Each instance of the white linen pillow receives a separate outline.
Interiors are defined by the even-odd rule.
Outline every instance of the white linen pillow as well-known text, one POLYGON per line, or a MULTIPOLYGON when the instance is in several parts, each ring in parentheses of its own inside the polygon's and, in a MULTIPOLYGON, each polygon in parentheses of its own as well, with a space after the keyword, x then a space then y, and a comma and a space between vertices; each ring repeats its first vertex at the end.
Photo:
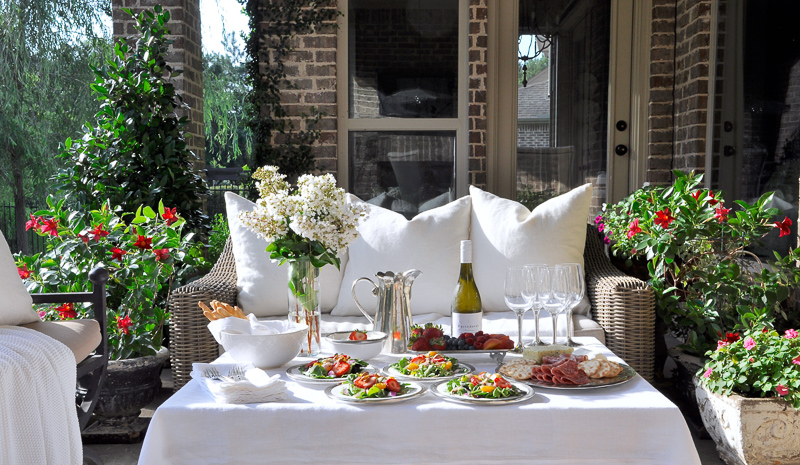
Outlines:
MULTIPOLYGON (((520 203, 494 195, 470 185, 470 195, 472 202, 471 238, 473 242, 473 272, 480 293, 484 311, 509 311, 504 301, 504 287, 505 271, 508 267, 536 263, 552 265, 563 263, 578 263, 583 266, 587 218, 592 194, 592 184, 586 184, 549 200, 534 208, 532 212, 520 203)), ((584 296, 584 302, 574 309, 574 313, 589 314, 588 296, 584 296)))
POLYGON ((10 325, 15 326, 40 321, 38 314, 33 310, 31 297, 25 288, 8 245, 1 231, 0 234, 0 279, 0 295, 4 301, 0 309, 0 325, 10 325))
MULTIPOLYGON (((239 218, 239 213, 243 211, 252 211, 256 204, 231 192, 226 192, 225 196, 227 215, 229 224, 237 274, 238 303, 245 313, 252 313, 258 317, 288 315, 288 274, 287 265, 280 266, 272 261, 265 249, 268 243, 246 228, 239 218)), ((325 265, 320 272, 321 312, 329 312, 336 304, 343 273, 332 265, 325 265)), ((341 261, 340 269, 344 270, 347 260, 347 251, 339 254, 341 261)))
MULTIPOLYGON (((375 273, 381 271, 404 272, 411 269, 417 269, 423 272, 415 279, 412 289, 411 309, 413 314, 436 313, 449 316, 452 294, 457 282, 460 265, 460 241, 468 238, 470 215, 470 198, 466 196, 445 205, 421 213, 409 220, 399 213, 366 203, 348 193, 348 201, 362 203, 367 211, 367 219, 361 222, 358 228, 360 236, 349 245, 349 259, 342 282, 338 303, 330 315, 337 316, 357 316, 361 314, 352 298, 351 287, 353 282, 362 276, 375 280, 375 273)), ((372 293, 374 288, 367 283, 361 283, 356 288, 359 301, 372 316, 378 301, 372 293)))

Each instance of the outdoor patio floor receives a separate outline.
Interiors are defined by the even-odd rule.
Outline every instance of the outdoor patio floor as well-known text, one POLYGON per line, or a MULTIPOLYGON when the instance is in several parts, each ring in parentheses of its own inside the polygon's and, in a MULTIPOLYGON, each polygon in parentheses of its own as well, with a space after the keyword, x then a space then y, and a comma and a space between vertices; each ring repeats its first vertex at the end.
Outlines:
MULTIPOLYGON (((141 442, 133 444, 92 444, 88 446, 102 458, 106 465, 136 465, 142 446, 141 442)), ((723 461, 718 456, 714 442, 710 439, 699 439, 691 427, 695 444, 703 465, 724 465, 723 461)), ((142 411, 141 417, 151 418, 156 408, 172 394, 172 380, 171 371, 167 368, 162 371, 162 389, 154 402, 142 411)), ((668 386, 658 387, 667 397, 674 398, 668 386)), ((683 405, 679 402, 675 403, 683 410, 683 405)))

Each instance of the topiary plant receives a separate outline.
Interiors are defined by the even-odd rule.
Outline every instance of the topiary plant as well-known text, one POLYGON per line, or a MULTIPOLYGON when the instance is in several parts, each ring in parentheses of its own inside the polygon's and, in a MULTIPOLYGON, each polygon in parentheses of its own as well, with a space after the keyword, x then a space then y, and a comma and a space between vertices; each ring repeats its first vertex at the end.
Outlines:
POLYGON ((187 107, 169 80, 181 74, 166 63, 166 54, 173 41, 165 38, 170 32, 166 25, 170 18, 169 12, 156 5, 153 10, 145 10, 137 16, 128 9, 122 10, 136 18, 135 28, 140 34, 133 47, 120 38, 115 45, 113 58, 100 68, 93 68, 96 78, 92 88, 101 105, 93 126, 86 124, 82 138, 77 140, 67 139, 61 157, 67 161, 67 167, 55 175, 60 187, 73 207, 83 210, 97 209, 108 200, 113 205, 120 205, 125 212, 135 212, 140 205, 156 208, 160 200, 178 209, 192 229, 206 231, 210 220, 203 212, 203 197, 209 192, 205 182, 193 169, 197 156, 187 147, 185 129, 189 122, 188 117, 176 115, 176 109, 187 107))

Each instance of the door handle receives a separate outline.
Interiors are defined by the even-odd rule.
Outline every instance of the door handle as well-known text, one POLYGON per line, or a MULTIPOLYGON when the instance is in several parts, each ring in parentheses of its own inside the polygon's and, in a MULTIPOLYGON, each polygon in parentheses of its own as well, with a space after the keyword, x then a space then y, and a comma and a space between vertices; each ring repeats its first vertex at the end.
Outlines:
POLYGON ((615 147, 615 151, 616 155, 621 156, 625 156, 628 152, 628 148, 625 144, 620 144, 615 147))
POLYGON ((723 155, 726 157, 730 157, 736 155, 736 148, 730 145, 725 145, 723 151, 723 155))

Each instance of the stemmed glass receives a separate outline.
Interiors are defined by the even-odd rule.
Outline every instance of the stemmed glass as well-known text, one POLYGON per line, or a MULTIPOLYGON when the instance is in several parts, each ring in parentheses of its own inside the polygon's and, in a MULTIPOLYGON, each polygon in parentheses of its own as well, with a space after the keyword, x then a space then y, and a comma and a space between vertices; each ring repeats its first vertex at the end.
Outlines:
POLYGON ((582 344, 574 341, 572 337, 574 333, 574 323, 572 317, 573 309, 582 301, 585 291, 584 278, 581 266, 575 262, 562 265, 568 269, 570 300, 566 309, 565 315, 567 327, 566 332, 567 336, 565 345, 575 347, 581 346, 582 344))
POLYGON ((529 346, 538 346, 549 345, 541 340, 539 334, 539 318, 541 310, 544 308, 544 303, 550 293, 550 277, 547 265, 541 264, 531 264, 524 267, 530 281, 530 286, 528 289, 530 294, 532 310, 534 315, 535 331, 535 336, 533 341, 527 344, 529 346))
POLYGON ((531 307, 531 302, 530 281, 524 267, 512 267, 507 269, 506 274, 504 288, 504 297, 506 305, 517 315, 518 325, 518 341, 516 347, 510 352, 518 353, 522 353, 522 326, 524 313, 531 307))
POLYGON ((566 307, 570 299, 568 281, 569 283, 567 268, 559 265, 548 267, 550 278, 550 294, 544 304, 545 309, 551 314, 553 325, 553 344, 557 344, 557 326, 558 316, 566 307))

